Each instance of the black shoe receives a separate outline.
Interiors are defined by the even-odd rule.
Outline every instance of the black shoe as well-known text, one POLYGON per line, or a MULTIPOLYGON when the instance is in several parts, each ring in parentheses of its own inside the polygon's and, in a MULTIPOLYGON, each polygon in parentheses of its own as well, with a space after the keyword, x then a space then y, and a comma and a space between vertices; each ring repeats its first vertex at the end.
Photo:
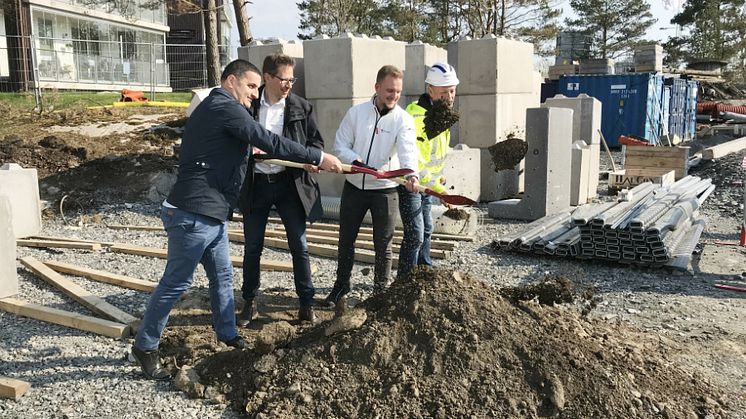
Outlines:
POLYGON ((336 281, 332 290, 329 295, 325 298, 324 303, 327 307, 334 307, 339 301, 343 296, 350 292, 350 288, 351 288, 349 283, 345 284, 341 284, 336 281))
POLYGON ((249 345, 248 344, 242 337, 237 335, 236 337, 228 341, 224 341, 223 343, 224 343, 228 346, 238 349, 249 349, 249 345))
POLYGON ((301 305, 298 314, 299 321, 303 322, 307 322, 316 323, 316 316, 313 309, 313 306, 309 304, 310 305, 301 305))
POLYGON ((238 316, 237 321, 237 325, 240 327, 247 327, 250 323, 254 319, 258 318, 258 313, 256 303, 253 299, 251 300, 246 300, 242 309, 238 316))
POLYGON ((133 345, 132 347, 130 359, 136 362, 140 365, 143 372, 146 377, 153 380, 167 380, 171 378, 171 374, 163 367, 160 361, 158 350, 144 351, 133 345))

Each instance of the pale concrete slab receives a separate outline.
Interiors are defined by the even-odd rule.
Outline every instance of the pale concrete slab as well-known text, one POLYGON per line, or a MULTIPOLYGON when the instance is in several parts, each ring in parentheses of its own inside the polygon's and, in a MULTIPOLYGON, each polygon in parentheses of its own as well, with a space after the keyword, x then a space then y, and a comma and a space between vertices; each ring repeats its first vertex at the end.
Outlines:
POLYGON ((305 93, 308 99, 343 99, 365 97, 371 97, 374 93, 374 88, 377 72, 384 65, 394 65, 405 72, 406 68, 405 51, 406 43, 387 38, 383 39, 345 34, 337 38, 319 37, 303 42, 304 56, 305 93))
POLYGON ((576 206, 588 203, 588 188, 590 164, 590 146, 582 141, 575 141, 572 146, 572 163, 571 190, 570 205, 576 206))
POLYGON ((511 135, 520 138, 525 138, 526 121, 525 116, 526 109, 540 106, 540 97, 531 92, 524 93, 489 95, 465 95, 457 96, 456 105, 460 116, 459 127, 459 143, 478 148, 485 148, 506 139, 511 135))
POLYGON ((458 145, 447 152, 443 173, 446 180, 446 193, 462 195, 478 201, 480 197, 481 187, 480 164, 481 154, 481 150, 462 145, 458 145))
POLYGON ((523 190, 522 185, 524 181, 524 176, 522 170, 524 165, 522 161, 512 170, 503 170, 495 172, 489 149, 480 149, 480 201, 486 202, 511 198, 519 194, 523 190))
POLYGON ((16 268, 16 239, 13 232, 12 219, 12 210, 9 196, 0 194, 0 298, 15 296, 18 292, 18 280, 16 268))
POLYGON ((19 164, 7 163, 0 168, 0 194, 5 195, 10 199, 13 231, 16 238, 26 237, 40 234, 42 226, 41 217, 41 206, 39 192, 37 169, 23 168, 19 164))
POLYGON ((460 80, 459 93, 465 95, 475 95, 505 93, 524 93, 532 91, 534 67, 533 60, 533 44, 516 40, 499 37, 490 34, 480 39, 458 41, 456 57, 451 57, 450 51, 449 58, 456 69, 460 80), (453 64, 453 60, 457 60, 457 64, 453 64))
POLYGON ((405 50, 405 62, 406 70, 404 74, 404 89, 403 96, 418 96, 425 92, 426 85, 424 80, 428 70, 433 64, 438 63, 447 62, 448 58, 447 50, 433 45, 423 43, 420 41, 415 41, 406 45, 405 50))
POLYGON ((581 94, 571 99, 562 95, 557 95, 552 98, 548 98, 541 107, 548 107, 567 108, 573 110, 573 142, 578 141, 583 141, 589 145, 589 152, 588 189, 587 194, 588 198, 592 198, 596 196, 599 182, 600 160, 600 137, 602 105, 600 101, 585 94, 581 94))
POLYGON ((528 152, 525 160, 526 170, 525 192, 521 200, 496 201, 488 204, 489 215, 494 218, 533 220, 568 209, 570 205, 570 195, 571 161, 571 138, 573 110, 558 108, 533 108, 526 111, 528 152))
POLYGON ((305 97, 304 58, 304 48, 302 42, 293 40, 288 41, 283 39, 278 38, 267 42, 255 41, 246 46, 238 47, 238 58, 247 60, 261 69, 266 56, 277 53, 283 54, 294 58, 296 62, 294 70, 294 74, 298 79, 292 88, 293 93, 305 97))

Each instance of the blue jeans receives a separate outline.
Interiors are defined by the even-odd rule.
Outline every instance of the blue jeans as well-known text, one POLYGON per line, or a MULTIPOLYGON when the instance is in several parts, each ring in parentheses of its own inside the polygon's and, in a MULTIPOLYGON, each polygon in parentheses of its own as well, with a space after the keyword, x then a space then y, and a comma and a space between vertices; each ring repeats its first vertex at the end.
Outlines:
POLYGON ((230 251, 226 223, 201 215, 174 208, 161 207, 161 218, 168 236, 168 256, 165 271, 159 283, 151 297, 135 341, 135 346, 144 351, 157 349, 171 310, 182 294, 190 287, 197 264, 202 263, 208 277, 213 326, 219 341, 229 341, 237 336, 233 284, 233 270, 230 258, 230 251))
POLYGON ((292 256, 295 287, 301 305, 312 305, 315 293, 315 289, 312 281, 306 234, 306 214, 295 185, 295 181, 290 175, 275 183, 268 183, 263 180, 259 180, 253 184, 251 209, 250 213, 244 215, 244 235, 245 239, 244 254, 242 296, 245 300, 251 300, 255 298, 260 288, 260 262, 264 243, 265 231, 270 209, 274 205, 283 222, 285 228, 289 249, 292 256))
POLYGON ((408 192, 403 186, 399 186, 397 190, 399 195, 399 208, 404 230, 404 235, 399 254, 399 261, 397 273, 397 278, 401 278, 409 274, 416 265, 433 266, 432 260, 430 256, 431 239, 433 230, 433 224, 431 211, 432 205, 432 197, 424 194, 408 192))

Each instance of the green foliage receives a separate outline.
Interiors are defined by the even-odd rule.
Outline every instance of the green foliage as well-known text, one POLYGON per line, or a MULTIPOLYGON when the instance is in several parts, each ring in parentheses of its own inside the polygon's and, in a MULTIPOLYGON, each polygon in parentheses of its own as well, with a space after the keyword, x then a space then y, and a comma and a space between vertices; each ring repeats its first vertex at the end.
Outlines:
MULTIPOLYGON (((42 93, 42 105, 44 110, 60 110, 93 106, 99 106, 110 105, 114 102, 119 101, 121 94, 117 92, 87 92, 44 90, 42 93)), ((36 106, 33 92, 13 93, 0 93, 0 102, 7 106, 12 110, 19 111, 26 111, 33 110, 36 106)), ((175 92, 171 93, 156 93, 155 100, 162 101, 189 102, 191 99, 191 93, 187 92, 175 92)), ((150 96, 147 92, 145 96, 150 96)))
POLYGON ((609 0, 571 0, 570 5, 577 15, 578 19, 566 19, 567 30, 576 30, 586 33, 592 37, 592 54, 598 58, 614 58, 631 52, 635 46, 645 42, 644 37, 645 31, 656 22, 650 11, 650 4, 645 0, 629 0, 625 1, 609 0))
POLYGON ((417 40, 436 45, 444 46, 449 42, 465 36, 476 38, 489 34, 516 37, 534 44, 539 53, 548 53, 559 29, 556 20, 561 13, 560 0, 344 0, 306 0, 297 3, 301 13, 300 38, 305 39, 320 35, 336 36, 347 31, 370 36, 391 36, 398 40, 409 42, 417 40))

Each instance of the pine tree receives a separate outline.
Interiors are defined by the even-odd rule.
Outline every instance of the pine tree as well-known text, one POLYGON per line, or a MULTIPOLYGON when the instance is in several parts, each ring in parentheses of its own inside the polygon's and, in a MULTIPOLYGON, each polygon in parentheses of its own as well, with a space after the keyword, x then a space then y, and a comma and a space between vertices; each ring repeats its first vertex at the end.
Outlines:
POLYGON ((625 1, 611 0, 571 0, 570 5, 577 15, 578 19, 566 19, 566 25, 568 29, 584 32, 592 37, 592 53, 599 58, 614 58, 629 52, 638 44, 644 42, 644 35, 647 29, 656 22, 650 11, 650 4, 645 0, 629 0, 625 1))

